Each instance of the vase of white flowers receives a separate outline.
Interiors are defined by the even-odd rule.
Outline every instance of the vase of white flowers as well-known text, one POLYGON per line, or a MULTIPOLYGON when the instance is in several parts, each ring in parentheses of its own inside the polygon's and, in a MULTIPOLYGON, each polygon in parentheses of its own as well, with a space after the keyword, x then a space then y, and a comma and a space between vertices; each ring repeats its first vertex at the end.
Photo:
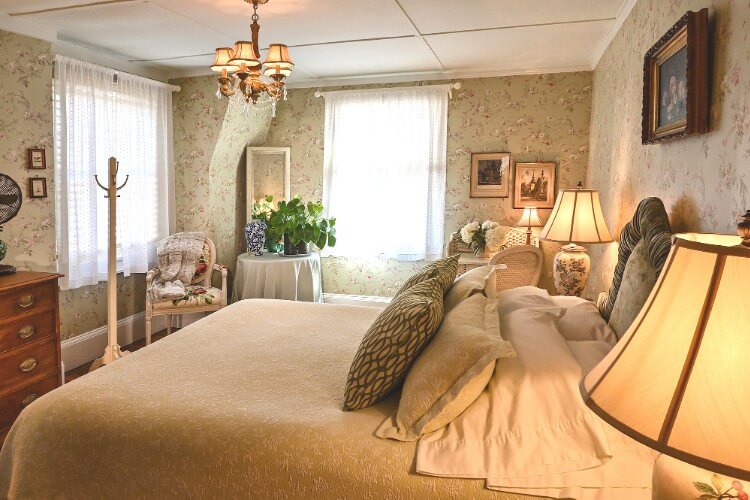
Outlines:
POLYGON ((503 248, 507 237, 507 233, 503 227, 499 223, 487 220, 481 223, 474 221, 467 223, 460 231, 460 235, 463 242, 478 256, 489 257, 490 252, 496 252, 503 248))

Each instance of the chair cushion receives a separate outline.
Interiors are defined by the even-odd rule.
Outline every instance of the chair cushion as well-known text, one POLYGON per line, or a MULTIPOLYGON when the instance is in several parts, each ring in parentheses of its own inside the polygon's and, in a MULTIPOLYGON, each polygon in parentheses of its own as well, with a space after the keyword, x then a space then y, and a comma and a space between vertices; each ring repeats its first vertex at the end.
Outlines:
POLYGON ((207 240, 204 241, 203 250, 201 255, 198 260, 191 284, 195 285, 200 283, 204 281, 207 276, 212 270, 208 268, 212 258, 211 253, 210 247, 207 240))
POLYGON ((222 293, 221 289, 210 287, 205 287, 201 285, 190 285, 186 287, 186 293, 181 299, 168 299, 154 302, 154 310, 178 307, 179 308, 187 308, 217 305, 221 305, 222 293))

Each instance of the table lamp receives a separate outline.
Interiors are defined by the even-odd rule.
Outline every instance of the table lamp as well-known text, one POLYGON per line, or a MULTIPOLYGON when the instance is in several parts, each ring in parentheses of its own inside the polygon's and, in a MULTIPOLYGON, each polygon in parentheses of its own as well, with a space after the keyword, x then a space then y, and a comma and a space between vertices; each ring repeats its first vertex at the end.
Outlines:
MULTIPOLYGON (((746 303, 750 292, 750 238, 742 242, 739 236, 706 234, 686 234, 673 237, 674 243, 663 270, 642 310, 617 345, 581 382, 581 392, 587 405, 604 420, 625 434, 664 454, 696 466, 742 480, 750 480, 750 419, 747 413, 750 403, 750 372, 747 368, 750 357, 750 308, 746 303)), ((701 491, 694 490, 696 499, 701 491)))
POLYGON ((526 246, 531 244, 532 227, 541 227, 544 225, 541 221, 538 215, 537 207, 525 207, 523 213, 521 217, 516 224, 516 226, 523 227, 527 227, 526 236, 526 246))
POLYGON ((552 212, 540 234, 540 238, 553 241, 567 243, 554 258, 554 283, 559 294, 580 296, 586 284, 590 269, 590 259, 581 243, 606 243, 614 241, 604 220, 598 190, 584 189, 580 182, 577 188, 560 190, 552 212))

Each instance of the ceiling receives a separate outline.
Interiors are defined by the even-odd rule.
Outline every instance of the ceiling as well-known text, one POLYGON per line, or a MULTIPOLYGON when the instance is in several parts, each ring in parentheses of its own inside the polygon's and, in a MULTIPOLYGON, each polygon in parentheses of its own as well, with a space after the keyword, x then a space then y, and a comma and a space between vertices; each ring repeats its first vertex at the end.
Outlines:
MULTIPOLYGON (((320 86, 346 83, 488 76, 584 70, 591 70, 634 4, 634 0, 457 0, 451 1, 419 0, 273 0, 259 6, 261 47, 271 43, 286 43, 296 65, 289 86, 320 86)), ((0 28, 39 36, 68 49, 68 55, 92 54, 121 64, 119 69, 165 78, 208 74, 214 47, 230 46, 237 40, 248 40, 252 7, 241 0, 1 0, 0 5, 0 28)))

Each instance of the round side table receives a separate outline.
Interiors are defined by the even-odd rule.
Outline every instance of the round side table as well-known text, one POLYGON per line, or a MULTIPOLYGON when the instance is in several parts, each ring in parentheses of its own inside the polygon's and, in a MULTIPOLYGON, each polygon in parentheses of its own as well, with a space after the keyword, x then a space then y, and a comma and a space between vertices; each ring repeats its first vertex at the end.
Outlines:
POLYGON ((319 253, 314 252, 305 256, 286 257, 278 254, 270 253, 265 253, 261 256, 255 256, 249 253, 240 254, 237 258, 233 294, 233 301, 254 298, 281 299, 288 300, 314 302, 322 302, 321 262, 319 253))

